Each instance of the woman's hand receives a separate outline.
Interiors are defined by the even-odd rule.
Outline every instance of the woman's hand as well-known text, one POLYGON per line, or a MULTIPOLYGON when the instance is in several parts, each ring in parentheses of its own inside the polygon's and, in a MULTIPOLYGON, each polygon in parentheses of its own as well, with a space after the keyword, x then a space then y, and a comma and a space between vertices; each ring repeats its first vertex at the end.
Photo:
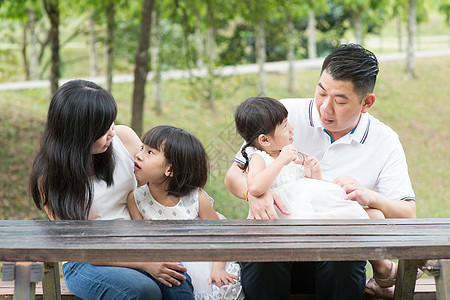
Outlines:
POLYGON ((185 272, 188 270, 178 262, 152 262, 150 263, 145 263, 141 269, 151 274, 155 278, 165 285, 169 287, 173 285, 179 286, 181 283, 179 282, 186 280, 186 277, 179 272, 185 272))

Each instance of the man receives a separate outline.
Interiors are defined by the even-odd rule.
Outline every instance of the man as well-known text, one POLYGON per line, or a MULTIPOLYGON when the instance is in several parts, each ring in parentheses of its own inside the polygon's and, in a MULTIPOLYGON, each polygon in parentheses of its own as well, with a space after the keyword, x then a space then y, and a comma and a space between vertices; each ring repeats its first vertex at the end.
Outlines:
MULTIPOLYGON (((311 154, 320 160, 323 179, 338 184, 346 191, 348 199, 368 208, 369 215, 377 214, 389 218, 414 218, 416 214, 415 197, 408 173, 406 160, 403 149, 396 133, 368 113, 375 101, 374 89, 378 70, 378 63, 374 54, 359 45, 351 44, 340 46, 324 60, 314 99, 287 99, 281 100, 289 112, 288 119, 294 128, 294 146, 300 151, 311 154)), ((296 287, 306 282, 304 291, 315 292, 317 299, 361 299, 365 284, 365 262, 317 262, 312 263, 242 263, 242 282, 247 299, 288 299, 291 287, 296 287)), ((267 193, 258 198, 248 195, 250 218, 257 219, 276 219, 275 204, 282 213, 290 214, 276 194, 267 193)), ((236 160, 227 173, 224 184, 235 196, 245 199, 247 194, 245 175, 236 164, 243 163, 238 153, 236 160)), ((391 277, 392 265, 384 266, 377 266, 379 278, 391 277)))

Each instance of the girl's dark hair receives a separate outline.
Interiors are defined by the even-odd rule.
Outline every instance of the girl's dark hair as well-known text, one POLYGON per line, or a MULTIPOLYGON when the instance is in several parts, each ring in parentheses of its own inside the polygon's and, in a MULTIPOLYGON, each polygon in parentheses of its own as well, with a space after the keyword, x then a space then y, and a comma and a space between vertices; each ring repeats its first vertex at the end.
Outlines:
POLYGON ((206 152, 201 143, 196 137, 182 129, 171 126, 157 126, 146 132, 141 139, 144 144, 163 153, 168 163, 171 164, 173 177, 167 177, 169 181, 167 191, 169 195, 180 197, 188 194, 197 188, 203 188, 207 181, 209 169, 209 165, 206 152))
POLYGON ((360 96, 360 102, 367 93, 372 93, 374 89, 379 70, 378 63, 376 56, 370 51, 358 44, 345 44, 341 45, 326 57, 322 66, 321 75, 325 69, 335 80, 349 81, 354 84, 354 91, 360 96))
POLYGON ((113 154, 112 144, 105 152, 93 155, 91 153, 94 142, 104 135, 109 129, 117 116, 117 106, 111 94, 94 83, 82 80, 74 80, 66 83, 60 87, 51 100, 46 123, 39 151, 33 163, 30 180, 30 191, 36 205, 40 210, 45 206, 53 217, 68 220, 87 219, 93 198, 92 179, 104 180, 109 187, 113 184, 113 173, 115 164, 113 154))
POLYGON ((241 152, 246 161, 244 164, 238 165, 242 170, 246 170, 249 163, 249 159, 245 149, 250 146, 257 147, 256 141, 260 134, 273 134, 274 131, 277 125, 281 124, 288 116, 288 112, 282 103, 275 99, 268 97, 249 97, 237 107, 234 116, 236 129, 239 134, 245 141, 244 147, 242 147, 241 152))

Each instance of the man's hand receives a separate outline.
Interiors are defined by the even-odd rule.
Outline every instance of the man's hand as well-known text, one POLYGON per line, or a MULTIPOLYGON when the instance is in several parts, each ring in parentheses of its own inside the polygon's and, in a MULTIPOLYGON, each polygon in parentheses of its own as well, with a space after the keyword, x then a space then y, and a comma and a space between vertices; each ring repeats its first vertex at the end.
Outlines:
POLYGON ((377 199, 377 193, 374 191, 364 187, 359 184, 356 180, 351 177, 342 177, 334 180, 333 183, 337 184, 343 188, 347 194, 346 199, 356 201, 362 206, 373 207, 377 199))
POLYGON ((185 272, 188 270, 178 262, 157 262, 151 263, 145 263, 143 269, 149 273, 155 278, 165 285, 169 287, 173 285, 179 286, 181 281, 187 280, 185 276, 178 272, 185 272))
POLYGON ((250 193, 248 196, 248 200, 250 212, 250 219, 279 219, 276 211, 274 205, 277 206, 280 211, 284 214, 289 215, 290 213, 282 201, 280 197, 271 190, 270 190, 259 197, 253 197, 250 193))

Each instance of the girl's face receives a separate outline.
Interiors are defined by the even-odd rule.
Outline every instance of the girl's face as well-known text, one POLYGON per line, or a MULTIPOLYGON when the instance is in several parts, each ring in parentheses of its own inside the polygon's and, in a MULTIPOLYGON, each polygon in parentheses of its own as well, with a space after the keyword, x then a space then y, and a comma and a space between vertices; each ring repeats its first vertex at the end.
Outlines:
POLYGON ((136 156, 135 161, 135 165, 134 169, 137 180, 141 183, 148 183, 152 185, 159 185, 165 181, 167 177, 171 175, 171 167, 163 153, 147 145, 142 144, 140 152, 136 156))
POLYGON ((286 120, 288 119, 284 119, 284 120, 281 124, 277 125, 272 135, 268 135, 270 140, 270 146, 271 150, 276 151, 280 150, 285 146, 293 143, 293 126, 286 120))
POLYGON ((115 135, 114 127, 114 123, 112 123, 112 124, 108 130, 104 135, 94 142, 93 146, 92 147, 91 154, 99 154, 104 152, 107 150, 111 143, 112 139, 115 135))

